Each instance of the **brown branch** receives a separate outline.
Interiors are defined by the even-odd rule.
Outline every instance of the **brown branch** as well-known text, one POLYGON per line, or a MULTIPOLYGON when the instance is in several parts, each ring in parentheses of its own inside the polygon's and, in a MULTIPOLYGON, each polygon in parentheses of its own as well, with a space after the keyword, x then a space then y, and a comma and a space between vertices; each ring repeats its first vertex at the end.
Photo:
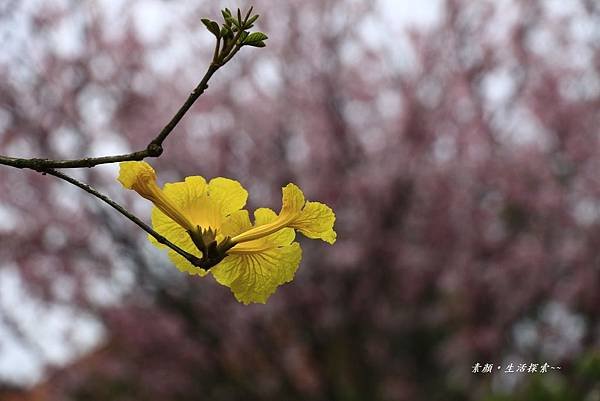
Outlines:
POLYGON ((53 169, 43 168, 39 172, 57 177, 74 185, 98 198, 112 207, 152 236, 161 244, 169 247, 182 256, 196 267, 205 268, 204 263, 201 259, 185 251, 158 233, 149 226, 128 211, 123 207, 105 195, 99 192, 94 188, 71 177, 63 173, 53 169))
MULTIPOLYGON (((61 160, 57 159, 37 158, 17 158, 0 155, 0 164, 22 169, 27 168, 38 171, 43 169, 66 168, 90 168, 97 165, 129 161, 140 161, 148 157, 159 157, 163 151, 163 143, 191 107, 208 87, 208 82, 217 70, 231 60, 243 46, 241 39, 243 33, 249 34, 244 29, 253 25, 249 21, 253 9, 251 6, 243 21, 239 21, 240 28, 232 40, 223 39, 223 48, 219 50, 221 36, 217 35, 216 45, 212 61, 200 82, 190 94, 185 102, 171 119, 145 149, 126 154, 108 156, 61 160)), ((253 21, 259 17, 254 15, 253 21)))
MULTIPOLYGON (((202 258, 198 258, 182 249, 165 238, 117 203, 113 201, 90 186, 54 169, 57 168, 90 168, 102 164, 130 161, 140 161, 148 157, 159 157, 163 151, 162 144, 187 112, 208 87, 208 82, 217 70, 231 60, 243 45, 241 39, 246 27, 251 27, 252 23, 248 23, 252 11, 251 7, 244 20, 238 22, 238 31, 232 41, 223 40, 223 48, 219 50, 221 39, 220 34, 216 34, 217 39, 216 46, 212 61, 200 82, 177 112, 145 149, 130 153, 120 155, 61 160, 38 158, 17 158, 0 155, 0 164, 20 169, 27 168, 46 174, 52 175, 78 187, 98 198, 112 207, 152 236, 161 244, 169 247, 182 256, 193 265, 207 270, 218 263, 225 255, 227 250, 233 246, 232 242, 226 241, 222 247, 217 247, 215 242, 213 247, 204 250, 202 258)), ((259 17, 255 16, 252 21, 259 17)))
POLYGON ((137 161, 142 160, 147 157, 157 157, 156 150, 152 151, 146 150, 131 153, 122 155, 108 156, 68 160, 56 160, 37 158, 33 158, 29 159, 9 157, 0 155, 0 165, 5 165, 21 169, 26 168, 39 171, 45 168, 68 168, 91 167, 102 164, 114 163, 124 161, 137 161))
POLYGON ((9 157, 0 155, 0 165, 5 165, 17 168, 28 168, 38 171, 44 168, 81 168, 85 167, 89 168, 97 165, 127 161, 139 161, 149 157, 157 157, 161 155, 163 151, 162 145, 164 141, 195 102, 204 92, 208 87, 208 82, 213 75, 224 63, 216 63, 212 62, 202 79, 173 117, 163 128, 159 133, 148 145, 146 149, 126 154, 110 156, 92 157, 77 159, 61 160, 38 158, 33 158, 29 159, 9 157))
POLYGON ((194 103, 204 92, 208 87, 208 82, 212 76, 224 63, 218 63, 212 62, 201 81, 189 96, 185 103, 184 103, 173 117, 161 131, 154 140, 151 141, 146 150, 153 148, 158 151, 157 157, 162 153, 162 143, 173 130, 181 119, 194 103))

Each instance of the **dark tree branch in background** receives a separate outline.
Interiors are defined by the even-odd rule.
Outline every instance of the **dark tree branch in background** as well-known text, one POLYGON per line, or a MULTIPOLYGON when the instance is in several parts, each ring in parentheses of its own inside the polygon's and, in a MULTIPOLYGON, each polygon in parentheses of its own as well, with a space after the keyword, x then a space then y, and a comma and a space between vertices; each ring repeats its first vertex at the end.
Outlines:
POLYGON ((98 165, 128 161, 140 161, 148 157, 159 157, 163 151, 162 144, 171 133, 187 112, 208 87, 208 82, 217 70, 231 60, 243 46, 264 47, 267 36, 260 32, 249 33, 249 29, 253 27, 253 23, 258 19, 258 15, 252 16, 252 6, 242 20, 239 8, 237 20, 227 8, 222 11, 224 22, 221 27, 217 22, 202 18, 202 22, 216 38, 216 44, 213 60, 199 83, 176 113, 152 141, 147 145, 146 149, 122 155, 83 158, 81 159, 59 160, 37 158, 17 158, 0 155, 0 164, 21 169, 25 168, 55 176, 76 186, 106 203, 154 237, 159 243, 169 247, 190 262, 194 266, 206 269, 213 267, 215 263, 203 255, 202 259, 185 251, 165 238, 123 207, 90 186, 54 169, 57 168, 90 168, 98 165))

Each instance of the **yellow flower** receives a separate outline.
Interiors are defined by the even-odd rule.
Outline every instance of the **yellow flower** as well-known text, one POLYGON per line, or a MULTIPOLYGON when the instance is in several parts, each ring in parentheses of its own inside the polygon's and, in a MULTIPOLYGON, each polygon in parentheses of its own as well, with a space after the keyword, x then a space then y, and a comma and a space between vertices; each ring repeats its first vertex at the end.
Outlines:
MULTIPOLYGON (((264 303, 278 286, 292 280, 301 260, 301 248, 295 241, 295 229, 310 238, 323 240, 331 244, 335 242, 336 234, 333 228, 335 216, 332 210, 322 203, 305 201, 302 191, 292 183, 282 189, 283 199, 280 214, 266 208, 260 208, 254 212, 254 225, 250 220, 248 211, 242 209, 247 201, 247 191, 236 181, 219 177, 207 183, 202 176, 185 177, 185 181, 165 184, 163 190, 158 187, 154 170, 146 162, 122 162, 118 180, 127 188, 134 190, 154 203, 152 214, 153 228, 171 242, 193 255, 203 258, 203 252, 210 253, 207 242, 213 241, 213 252, 223 252, 217 264, 209 270, 193 265, 185 258, 169 248, 169 256, 178 269, 188 273, 203 276, 209 271, 220 284, 230 287, 238 301, 246 304, 254 302, 264 303)), ((151 242, 158 247, 165 247, 150 236, 151 242)))
POLYGON ((179 210, 174 202, 168 198, 158 186, 156 182, 156 175, 154 169, 148 164, 144 162, 135 162, 124 162, 120 163, 120 172, 118 180, 124 187, 135 191, 143 197, 153 202, 156 207, 187 230, 195 229, 193 225, 183 213, 179 210))

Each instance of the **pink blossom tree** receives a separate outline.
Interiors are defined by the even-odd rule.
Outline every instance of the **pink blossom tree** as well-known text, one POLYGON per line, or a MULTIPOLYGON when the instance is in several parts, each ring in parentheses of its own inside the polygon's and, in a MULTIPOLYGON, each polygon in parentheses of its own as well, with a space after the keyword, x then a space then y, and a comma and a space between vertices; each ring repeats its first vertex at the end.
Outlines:
MULTIPOLYGON (((583 399, 597 390, 600 307, 598 253, 600 246, 598 110, 600 94, 599 8, 594 1, 576 0, 568 3, 516 0, 502 2, 447 0, 440 7, 440 17, 433 27, 405 31, 370 1, 255 2, 270 43, 261 52, 240 54, 211 80, 210 86, 164 144, 164 153, 154 163, 166 182, 194 174, 235 177, 251 190, 250 205, 278 206, 279 188, 290 181, 299 182, 309 197, 331 203, 337 215, 338 242, 331 248, 305 242, 304 260, 293 284, 282 287, 266 306, 239 306, 226 288, 207 280, 184 276, 147 243, 144 232, 90 196, 50 177, 6 167, 0 170, 2 274, 22 286, 21 295, 48 308, 65 307, 74 321, 90 316, 105 329, 99 346, 69 367, 49 367, 44 391, 54 399, 375 400, 583 399), (503 373, 509 363, 546 363, 561 369, 544 374, 503 373), (471 373, 474 364, 495 364, 493 374, 471 373)), ((28 25, 26 36, 4 38, 7 50, 0 63, 0 154, 23 157, 77 158, 92 154, 119 153, 144 148, 185 99, 212 58, 211 38, 199 18, 219 15, 209 4, 164 3, 172 16, 158 31, 146 30, 139 14, 149 3, 139 0, 111 8, 81 3, 30 9, 16 1, 0 7, 2 22, 28 25), (70 47, 52 39, 60 31, 78 40, 70 47)), ((114 168, 82 169, 79 176, 148 218, 150 209, 119 188, 114 168)), ((26 345, 51 364, 37 338, 22 327, 19 310, 1 302, 3 322, 26 345)), ((65 341, 75 343, 78 323, 65 331, 65 341)))

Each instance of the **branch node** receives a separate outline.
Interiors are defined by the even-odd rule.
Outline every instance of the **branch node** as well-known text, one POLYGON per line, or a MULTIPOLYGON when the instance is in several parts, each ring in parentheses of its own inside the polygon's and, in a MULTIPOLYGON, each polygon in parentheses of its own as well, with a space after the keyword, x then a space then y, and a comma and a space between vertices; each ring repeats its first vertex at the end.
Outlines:
POLYGON ((146 149, 149 156, 152 157, 158 157, 162 154, 163 150, 162 146, 156 143, 152 142, 151 142, 146 149))

